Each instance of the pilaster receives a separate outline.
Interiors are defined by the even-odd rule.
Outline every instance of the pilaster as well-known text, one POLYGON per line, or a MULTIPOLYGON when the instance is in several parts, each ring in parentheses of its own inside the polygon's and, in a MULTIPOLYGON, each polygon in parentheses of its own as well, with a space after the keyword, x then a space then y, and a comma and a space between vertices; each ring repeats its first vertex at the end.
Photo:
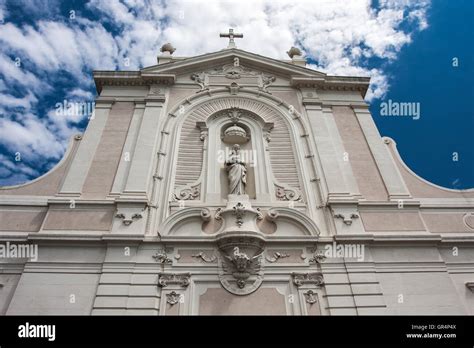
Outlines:
POLYGON ((328 192, 328 200, 351 199, 360 197, 360 195, 349 161, 344 161, 344 155, 345 151, 342 140, 340 136, 330 107, 323 106, 319 103, 308 103, 303 100, 303 104, 306 109, 317 147, 323 170, 328 192))
POLYGON ((145 108, 130 166, 130 169, 123 194, 133 196, 146 196, 147 190, 152 179, 158 140, 160 126, 163 119, 162 112, 164 108, 165 95, 157 95, 159 96, 147 97, 145 101, 145 108))
POLYGON ((115 196, 120 196, 125 187, 127 179, 127 175, 130 169, 132 160, 132 155, 136 147, 138 140, 138 136, 145 108, 145 100, 141 101, 135 101, 135 107, 134 112, 129 129, 125 142, 123 149, 122 154, 113 184, 110 195, 115 196))
POLYGON ((390 200, 404 199, 411 198, 410 194, 395 164, 389 151, 383 142, 367 106, 352 106, 353 109, 374 159, 389 195, 390 200))
POLYGON ((114 98, 106 98, 100 97, 96 99, 95 109, 90 120, 86 131, 80 144, 76 154, 66 175, 62 186, 59 195, 72 196, 80 196, 85 181, 96 151, 102 136, 111 108, 115 101, 114 98))

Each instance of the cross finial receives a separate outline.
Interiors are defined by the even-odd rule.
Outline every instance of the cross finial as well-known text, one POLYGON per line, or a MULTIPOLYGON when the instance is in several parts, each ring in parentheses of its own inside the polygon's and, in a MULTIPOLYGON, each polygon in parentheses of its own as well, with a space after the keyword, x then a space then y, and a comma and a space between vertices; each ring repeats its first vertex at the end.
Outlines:
POLYGON ((235 41, 234 43, 234 38, 243 38, 243 34, 234 33, 233 29, 231 28, 230 28, 228 33, 222 33, 221 32, 220 37, 224 37, 229 38, 229 43, 227 47, 228 49, 235 48, 236 48, 235 41))

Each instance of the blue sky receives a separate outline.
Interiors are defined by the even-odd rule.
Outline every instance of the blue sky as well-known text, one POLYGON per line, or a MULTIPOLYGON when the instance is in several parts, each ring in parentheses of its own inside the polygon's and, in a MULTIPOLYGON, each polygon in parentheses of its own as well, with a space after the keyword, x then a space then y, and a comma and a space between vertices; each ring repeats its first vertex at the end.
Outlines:
POLYGON ((382 100, 373 101, 371 111, 381 134, 391 137, 396 140, 398 149, 404 161, 415 173, 432 182, 445 187, 461 189, 474 187, 474 103, 474 88, 472 82, 474 75, 474 41, 473 34, 474 2, 469 0, 461 1, 436 1, 431 5, 427 19, 430 27, 413 35, 413 43, 402 49, 396 61, 386 67, 386 71, 393 76, 390 89, 382 100), (417 121, 410 118, 380 116, 380 103, 388 99, 420 103, 421 109, 420 117, 417 121), (459 62, 458 67, 453 67, 453 60, 456 56, 459 62), (458 161, 452 161, 455 151, 458 155, 458 161))
POLYGON ((472 83, 474 58, 472 41, 474 6, 472 0, 442 1, 377 0, 329 1, 167 1, 135 0, 80 1, 0 0, 0 185, 12 185, 32 180, 51 168, 61 159, 71 136, 84 130, 87 124, 87 115, 57 115, 55 105, 66 100, 72 102, 92 102, 95 96, 91 70, 132 70, 155 64, 159 47, 165 42, 172 42, 177 49, 176 56, 189 56, 221 50, 226 44, 217 34, 232 27, 246 36, 237 43, 239 48, 278 59, 287 59, 285 53, 291 45, 298 44, 309 59, 309 67, 335 75, 371 76, 372 82, 367 98, 372 114, 381 134, 394 138, 402 157, 409 167, 420 176, 440 186, 460 189, 474 187, 474 115, 472 103, 474 92, 472 83), (381 103, 388 102, 417 103, 420 108, 420 118, 381 116, 381 103), (453 58, 458 58, 458 67, 453 66, 453 58))

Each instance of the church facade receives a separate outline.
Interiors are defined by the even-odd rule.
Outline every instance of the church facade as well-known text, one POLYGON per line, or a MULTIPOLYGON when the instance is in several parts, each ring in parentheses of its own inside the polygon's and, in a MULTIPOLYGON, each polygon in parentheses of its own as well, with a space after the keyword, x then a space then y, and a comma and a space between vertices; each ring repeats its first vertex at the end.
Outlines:
POLYGON ((94 71, 94 78, 98 93, 93 114, 84 135, 74 136, 62 161, 47 174, 25 185, 0 188, 0 242, 10 251, 26 246, 37 247, 36 257, 1 257, 0 261, 0 313, 5 315, 38 314, 121 315, 267 314, 282 315, 453 314, 474 314, 474 190, 443 189, 418 177, 402 162, 393 140, 379 135, 364 98, 369 85, 369 78, 332 76, 306 68, 300 51, 292 47, 289 60, 276 60, 235 48, 232 32, 228 49, 193 57, 173 57, 174 47, 164 44, 156 65, 137 71, 94 71))

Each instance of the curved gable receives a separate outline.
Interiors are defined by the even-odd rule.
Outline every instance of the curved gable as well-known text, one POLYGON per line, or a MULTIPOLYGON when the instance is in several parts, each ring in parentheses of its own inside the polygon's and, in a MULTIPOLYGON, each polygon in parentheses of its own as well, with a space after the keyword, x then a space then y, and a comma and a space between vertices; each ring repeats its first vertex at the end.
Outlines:
POLYGON ((22 195, 45 196, 53 196, 58 193, 66 173, 78 147, 79 143, 82 138, 80 135, 75 135, 70 141, 66 151, 63 157, 51 170, 39 177, 29 182, 23 184, 12 186, 0 187, 0 195, 22 195))
POLYGON ((402 176, 409 191, 414 198, 474 198, 474 189, 462 190, 449 189, 434 184, 422 178, 411 170, 402 159, 397 149, 396 142, 392 139, 388 137, 383 137, 384 141, 388 146, 391 154, 402 176))

